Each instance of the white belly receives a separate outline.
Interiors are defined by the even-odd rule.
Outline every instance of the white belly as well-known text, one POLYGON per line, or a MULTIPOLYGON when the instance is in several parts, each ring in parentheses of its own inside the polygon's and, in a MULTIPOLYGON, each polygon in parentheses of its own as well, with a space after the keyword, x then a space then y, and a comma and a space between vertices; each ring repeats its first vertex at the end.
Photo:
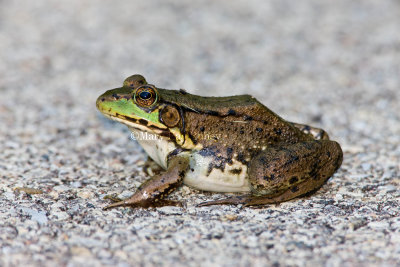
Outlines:
MULTIPOLYGON (((209 165, 214 159, 211 157, 205 157, 195 153, 188 155, 190 158, 190 167, 184 178, 184 183, 189 186, 201 190, 219 192, 246 192, 250 191, 249 184, 247 177, 247 166, 237 161, 233 161, 233 165, 226 165, 223 173, 220 169, 213 169, 209 175, 207 175, 209 165), (238 169, 242 169, 241 174, 235 174, 228 172, 231 170, 238 169)), ((167 155, 177 148, 174 143, 157 135, 131 128, 133 135, 138 142, 149 156, 158 164, 165 169, 167 169, 167 155)))
POLYGON ((247 167, 240 162, 234 161, 232 165, 226 164, 225 168, 223 173, 220 169, 213 169, 209 175, 207 175, 208 169, 209 164, 213 161, 213 157, 205 157, 195 153, 190 156, 190 168, 186 175, 184 179, 184 183, 189 186, 198 189, 207 191, 222 192, 246 192, 250 191, 249 184, 247 177, 247 167), (242 168, 242 172, 239 174, 235 174, 228 172, 231 170, 237 169, 242 168))

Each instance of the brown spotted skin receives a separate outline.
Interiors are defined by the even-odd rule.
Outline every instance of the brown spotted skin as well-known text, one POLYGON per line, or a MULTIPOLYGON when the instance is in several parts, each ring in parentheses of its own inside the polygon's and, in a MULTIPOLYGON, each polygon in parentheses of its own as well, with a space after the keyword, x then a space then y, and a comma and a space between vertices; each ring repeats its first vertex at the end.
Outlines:
POLYGON ((258 154, 250 163, 248 173, 251 186, 252 194, 248 195, 201 203, 199 206, 204 206, 222 204, 243 204, 247 206, 280 203, 306 194, 315 191, 321 187, 326 181, 341 165, 343 158, 342 150, 337 142, 326 140, 315 140, 293 144, 287 144, 274 146, 258 154))
MULTIPOLYGON (((161 200, 169 194, 179 186, 180 186, 187 171, 189 167, 189 162, 188 158, 184 157, 175 157, 170 160, 168 166, 168 170, 162 174, 156 175, 151 178, 143 183, 137 190, 132 197, 126 200, 114 203, 104 208, 107 209, 123 206, 140 207, 147 208, 157 206, 163 206, 158 204, 158 202, 162 202, 161 200)), ((168 201, 164 201, 163 205, 164 204, 170 205, 172 202, 168 201)))
POLYGON ((258 205, 283 202, 317 190, 341 165, 343 154, 339 144, 334 141, 330 141, 327 133, 321 129, 286 121, 270 110, 250 95, 223 97, 204 97, 193 95, 183 90, 167 90, 148 85, 143 76, 134 75, 125 79, 123 87, 108 91, 98 98, 97 107, 104 113, 120 119, 123 123, 140 125, 149 129, 160 131, 159 135, 172 141, 176 149, 168 154, 168 167, 165 172, 154 176, 140 186, 138 190, 130 199, 113 204, 106 208, 122 206, 145 207, 154 206, 174 189, 181 184, 188 170, 193 171, 190 166, 188 155, 195 154, 212 159, 206 168, 205 176, 209 176, 216 168, 225 174, 240 175, 246 168, 251 194, 199 204, 202 206, 220 204, 233 204, 258 205), (102 103, 117 101, 121 99, 132 100, 134 92, 145 88, 152 88, 159 93, 156 104, 142 109, 149 113, 158 112, 158 122, 167 127, 158 128, 155 124, 144 119, 131 117, 126 111, 110 110, 104 108, 102 103), (226 166, 236 163, 235 168, 226 170, 226 166))
MULTIPOLYGON (((205 156, 211 156, 215 158, 209 167, 208 174, 215 168, 224 171, 226 164, 232 164, 233 160, 236 160, 247 166, 261 151, 277 144, 295 144, 301 142, 314 140, 314 137, 308 132, 304 132, 292 124, 287 122, 274 113, 251 96, 244 95, 234 97, 234 106, 229 105, 225 107, 218 105, 219 98, 210 98, 213 105, 208 105, 205 110, 195 109, 195 110, 183 108, 184 114, 185 128, 191 139, 194 144, 201 144, 203 148, 199 153, 205 156)), ((186 105, 192 105, 190 102, 186 105)))
POLYGON ((283 202, 316 190, 322 186, 326 181, 341 166, 343 154, 339 144, 334 141, 330 141, 328 135, 324 130, 300 124, 287 122, 250 96, 245 95, 233 97, 234 104, 224 106, 220 99, 212 98, 202 109, 194 107, 194 103, 184 103, 193 109, 185 109, 184 118, 186 130, 194 144, 200 143, 204 148, 199 152, 207 156, 214 156, 214 161, 210 163, 208 175, 214 167, 223 171, 226 164, 231 164, 234 159, 248 166, 248 174, 252 195, 234 201, 230 199, 204 203, 200 206, 219 204, 234 204, 257 205, 283 202))
POLYGON ((199 143, 204 147, 202 153, 213 155, 228 163, 234 159, 247 165, 260 151, 269 147, 275 144, 294 144, 299 142, 313 140, 311 135, 305 134, 295 127, 274 114, 265 107, 258 103, 254 103, 249 106, 241 107, 232 107, 227 112, 216 115, 212 115, 205 113, 201 114, 188 110, 185 111, 185 119, 186 129, 195 144, 199 143), (236 115, 228 115, 228 112, 236 115), (252 114, 252 117, 244 114, 252 114))

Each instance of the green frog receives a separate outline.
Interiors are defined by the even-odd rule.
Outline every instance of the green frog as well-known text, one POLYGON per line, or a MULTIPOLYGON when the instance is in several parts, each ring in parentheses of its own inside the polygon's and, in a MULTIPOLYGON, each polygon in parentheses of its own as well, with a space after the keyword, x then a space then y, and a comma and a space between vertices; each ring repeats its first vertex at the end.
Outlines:
POLYGON ((130 198, 111 204, 105 208, 124 206, 145 207, 172 204, 164 198, 182 184, 201 190, 219 192, 244 192, 241 194, 214 201, 202 202, 199 206, 222 204, 262 205, 283 202, 318 190, 341 165, 343 157, 341 147, 337 142, 329 140, 329 136, 324 130, 284 120, 250 95, 243 95, 224 97, 204 97, 190 94, 184 90, 172 90, 162 89, 148 83, 144 77, 136 74, 125 79, 122 87, 110 90, 98 97, 96 106, 105 116, 128 126, 150 158, 165 170, 144 182, 130 198))

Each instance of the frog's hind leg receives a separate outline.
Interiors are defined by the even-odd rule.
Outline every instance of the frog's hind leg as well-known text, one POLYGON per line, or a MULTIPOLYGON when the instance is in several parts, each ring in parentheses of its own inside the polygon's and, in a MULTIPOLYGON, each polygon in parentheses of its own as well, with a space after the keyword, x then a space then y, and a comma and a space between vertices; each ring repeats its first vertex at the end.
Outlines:
POLYGON ((326 181, 340 166, 343 158, 342 151, 338 143, 327 140, 315 140, 294 144, 277 146, 264 151, 254 158, 249 165, 248 174, 252 192, 252 195, 238 196, 220 200, 202 203, 198 206, 216 205, 219 204, 243 204, 247 206, 280 203, 301 196, 319 189, 326 181))
POLYGON ((295 123, 290 123, 304 133, 312 135, 314 139, 319 140, 329 140, 329 136, 327 133, 327 132, 320 128, 313 127, 308 125, 295 123))

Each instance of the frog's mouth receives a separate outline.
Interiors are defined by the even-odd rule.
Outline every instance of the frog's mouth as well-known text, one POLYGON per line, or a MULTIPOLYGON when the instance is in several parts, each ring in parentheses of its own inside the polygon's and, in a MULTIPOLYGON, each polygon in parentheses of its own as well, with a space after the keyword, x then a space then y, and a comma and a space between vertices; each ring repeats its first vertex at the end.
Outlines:
POLYGON ((132 128, 139 131, 142 131, 166 137, 170 137, 171 135, 167 127, 163 126, 162 129, 160 126, 150 122, 142 118, 136 117, 129 117, 125 115, 119 114, 118 113, 114 114, 107 113, 103 113, 103 115, 110 119, 121 123, 126 125, 130 128, 132 128))

